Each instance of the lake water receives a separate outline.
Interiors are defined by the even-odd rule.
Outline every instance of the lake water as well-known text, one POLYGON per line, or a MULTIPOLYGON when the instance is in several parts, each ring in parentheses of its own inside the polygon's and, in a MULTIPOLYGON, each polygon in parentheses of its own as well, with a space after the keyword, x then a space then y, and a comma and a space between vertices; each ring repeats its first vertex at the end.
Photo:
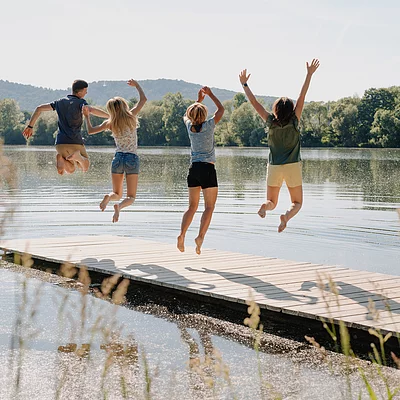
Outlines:
MULTIPOLYGON (((121 375, 125 379, 133 398, 144 398, 145 381, 143 355, 147 357, 152 383, 153 399, 198 398, 232 399, 234 392, 238 399, 261 398, 258 370, 262 371, 264 384, 271 384, 267 398, 277 398, 279 393, 286 399, 326 399, 336 392, 336 398, 357 398, 359 393, 368 396, 359 373, 348 375, 338 368, 333 374, 324 363, 308 363, 308 353, 302 354, 301 345, 295 342, 279 353, 257 352, 228 336, 211 329, 213 322, 205 317, 202 328, 168 316, 163 317, 119 307, 94 298, 88 299, 84 328, 80 328, 79 316, 82 312, 82 300, 79 294, 31 279, 27 281, 27 300, 30 306, 24 311, 26 328, 21 330, 26 350, 21 361, 21 399, 54 399, 60 386, 60 398, 102 399, 106 390, 110 399, 121 399, 121 375), (101 378, 107 358, 102 347, 106 339, 91 329, 99 314, 105 318, 105 326, 119 327, 125 341, 131 336, 138 346, 139 362, 111 365, 105 381, 101 378), (220 375, 215 381, 218 386, 213 390, 205 389, 201 384, 212 368, 225 368, 211 352, 218 348, 224 364, 229 367, 232 390, 220 375), (90 358, 57 352, 58 347, 69 342, 92 343, 90 358), (206 354, 212 355, 211 365, 203 365, 204 371, 188 369, 189 362, 197 357, 203 360, 206 354), (355 397, 350 396, 347 388, 349 383, 355 397)), ((400 150, 338 149, 303 149, 304 207, 281 235, 277 233, 279 216, 289 205, 287 190, 283 188, 278 207, 263 220, 256 213, 265 196, 267 149, 217 149, 217 168, 220 188, 217 207, 203 247, 302 261, 330 264, 400 275, 400 223, 397 211, 400 206, 400 150)), ((110 168, 113 152, 112 148, 88 148, 92 164, 89 172, 59 177, 54 166, 55 152, 52 148, 6 147, 4 152, 16 165, 19 187, 10 197, 3 191, 0 203, 17 206, 13 220, 8 220, 4 237, 8 239, 82 235, 112 234, 174 243, 178 234, 182 215, 187 205, 186 173, 189 161, 188 149, 164 148, 140 149, 141 167, 137 198, 133 206, 122 211, 118 224, 112 224, 112 206, 102 214, 97 205, 111 187, 110 168)), ((16 337, 16 317, 20 315, 23 287, 21 275, 0 269, 0 398, 12 398, 19 357, 10 357, 10 340, 16 337)), ((187 244, 191 244, 198 231, 200 210, 187 234, 187 244)), ((399 381, 397 372, 390 372, 392 384, 399 381)), ((227 332, 240 328, 227 326, 227 332)))
MULTIPOLYGON (((265 180, 268 149, 217 148, 217 165, 219 184, 219 196, 212 222, 203 247, 293 260, 344 266, 357 269, 400 275, 400 220, 396 209, 400 207, 400 150, 386 149, 303 149, 304 205, 301 211, 289 224, 285 232, 278 234, 279 215, 290 205, 287 190, 283 186, 278 207, 263 220, 256 214, 265 197, 265 180)), ((5 238, 16 238, 112 234, 175 243, 179 230, 182 215, 187 205, 186 178, 189 160, 188 148, 140 148, 141 166, 137 198, 133 206, 123 210, 119 223, 112 224, 112 206, 103 213, 97 207, 103 196, 111 190, 110 164, 115 150, 111 148, 88 148, 91 161, 90 172, 61 176, 55 171, 55 148, 6 147, 5 152, 14 162, 18 172, 19 188, 11 201, 18 205, 13 221, 9 223, 5 238)), ((202 205, 187 235, 187 244, 192 245, 197 233, 202 205)))
MULTIPOLYGON (((24 282, 22 275, 0 268, 0 396, 2 400, 60 399, 75 400, 132 399, 175 400, 184 398, 190 400, 230 400, 265 399, 312 400, 369 398, 366 387, 357 368, 347 369, 344 356, 328 353, 326 358, 299 343, 275 338, 271 335, 263 335, 267 347, 260 353, 242 343, 248 335, 244 329, 229 323, 220 323, 209 317, 199 317, 190 313, 171 315, 167 309, 157 316, 148 311, 140 312, 89 296, 82 297, 80 293, 31 279, 24 282), (90 343, 90 352, 83 353, 66 352, 68 343, 76 343, 78 351, 83 348, 82 344, 90 343), (146 371, 150 385, 150 396, 146 396, 146 371), (111 335, 112 331, 120 333, 117 337, 111 335), (112 351, 107 353, 104 344, 112 351), (15 352, 10 351, 12 342, 15 352)), ((400 372, 393 369, 383 369, 386 382, 376 373, 376 368, 364 361, 358 361, 359 366, 376 392, 385 398, 385 382, 392 390, 399 385, 400 372)))

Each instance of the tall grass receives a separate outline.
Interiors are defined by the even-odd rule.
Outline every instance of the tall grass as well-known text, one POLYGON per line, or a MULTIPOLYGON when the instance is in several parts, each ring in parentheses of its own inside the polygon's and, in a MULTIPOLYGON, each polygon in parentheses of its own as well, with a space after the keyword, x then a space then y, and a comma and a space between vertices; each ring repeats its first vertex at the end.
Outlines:
MULTIPOLYGON (((318 287, 326 309, 329 316, 328 320, 321 318, 324 327, 335 344, 335 349, 343 354, 346 360, 345 365, 348 372, 346 376, 347 388, 347 393, 342 393, 342 397, 351 399, 353 398, 352 387, 350 380, 350 372, 356 367, 365 385, 370 400, 383 399, 393 400, 400 391, 400 382, 393 387, 389 383, 384 369, 387 365, 387 358, 385 345, 392 336, 390 332, 384 336, 379 329, 374 329, 370 328, 368 331, 371 336, 371 351, 369 355, 370 359, 374 366, 375 374, 369 377, 367 371, 362 367, 351 346, 351 338, 348 328, 341 319, 337 326, 331 313, 332 306, 338 307, 339 311, 341 306, 338 288, 334 280, 328 275, 323 276, 318 275, 318 287), (377 394, 372 381, 378 379, 384 386, 386 390, 386 395, 384 396, 377 394), (379 346, 377 347, 373 338, 377 338, 379 346)), ((306 340, 320 352, 327 364, 331 367, 326 351, 313 337, 306 336, 306 340)), ((379 313, 376 309, 373 301, 369 299, 368 309, 370 314, 375 322, 379 322, 379 313)), ((398 358, 392 351, 391 356, 398 369, 400 365, 398 358)), ((363 394, 359 393, 357 398, 361 399, 363 394)), ((382 298, 386 298, 382 292, 382 298)), ((390 307, 387 311, 391 312, 390 307)))

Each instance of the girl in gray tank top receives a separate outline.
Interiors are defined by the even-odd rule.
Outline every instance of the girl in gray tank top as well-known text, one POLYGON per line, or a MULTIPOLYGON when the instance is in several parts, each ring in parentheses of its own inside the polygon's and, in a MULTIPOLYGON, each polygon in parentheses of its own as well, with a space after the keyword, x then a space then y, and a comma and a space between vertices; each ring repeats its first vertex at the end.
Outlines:
POLYGON ((139 158, 137 154, 137 115, 144 105, 147 99, 142 89, 137 81, 132 79, 127 82, 128 85, 136 88, 140 96, 139 101, 131 110, 126 100, 120 97, 114 97, 108 101, 106 107, 109 114, 110 118, 98 126, 92 127, 88 113, 85 109, 84 112, 89 134, 95 134, 105 130, 111 130, 116 146, 116 152, 111 166, 112 178, 112 191, 105 195, 99 206, 103 212, 110 201, 118 201, 122 198, 123 192, 123 182, 125 174, 127 190, 127 196, 119 203, 114 204, 114 211, 112 222, 118 222, 120 211, 124 208, 133 204, 136 196, 139 168, 139 158))
POLYGON ((191 152, 190 156, 191 164, 187 178, 189 195, 189 207, 183 215, 180 234, 177 239, 177 247, 181 252, 185 252, 185 235, 190 225, 197 210, 200 198, 201 190, 203 193, 205 209, 202 215, 199 232, 195 240, 197 254, 201 255, 201 247, 210 223, 217 198, 218 190, 217 176, 214 164, 216 160, 215 155, 214 129, 216 124, 220 121, 224 112, 224 108, 221 103, 208 87, 204 87, 199 91, 197 102, 188 107, 184 119, 191 145, 191 152), (217 110, 212 118, 207 120, 207 107, 201 104, 207 94, 214 103, 216 104, 217 110))
POLYGON ((267 211, 273 210, 277 205, 280 191, 283 181, 285 181, 289 191, 291 199, 291 205, 285 214, 280 214, 280 223, 278 227, 278 232, 282 232, 287 227, 287 222, 297 214, 301 209, 303 200, 302 179, 300 149, 300 134, 298 126, 304 105, 305 99, 311 80, 312 76, 319 66, 319 60, 313 59, 310 65, 306 62, 307 74, 296 104, 291 100, 286 97, 282 97, 276 100, 273 106, 272 113, 269 113, 257 100, 247 84, 250 76, 245 68, 240 74, 239 79, 250 102, 269 128, 268 137, 268 143, 270 152, 267 173, 267 197, 266 202, 262 204, 258 212, 261 218, 265 218, 267 211))

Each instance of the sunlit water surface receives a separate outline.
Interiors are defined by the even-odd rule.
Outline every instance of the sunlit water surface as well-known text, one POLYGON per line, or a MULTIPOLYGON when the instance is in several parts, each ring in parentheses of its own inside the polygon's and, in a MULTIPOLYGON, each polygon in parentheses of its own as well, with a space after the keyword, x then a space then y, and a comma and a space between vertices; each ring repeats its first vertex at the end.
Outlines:
MULTIPOLYGON (((304 205, 301 211, 289 224, 285 232, 278 234, 279 215, 285 211, 289 204, 287 189, 283 187, 277 208, 262 220, 256 213, 265 198, 265 180, 268 149, 217 148, 217 167, 219 185, 219 195, 213 219, 203 247, 302 261, 329 264, 399 275, 400 271, 400 220, 396 209, 400 207, 400 150, 384 149, 303 149, 304 205)), ((189 161, 188 148, 140 148, 141 167, 137 197, 134 206, 123 210, 119 223, 112 224, 112 206, 102 213, 97 207, 103 196, 111 190, 110 164, 115 150, 111 148, 88 148, 91 161, 90 172, 59 176, 55 168, 55 152, 53 148, 6 147, 5 152, 14 162, 18 172, 19 187, 11 201, 17 205, 16 213, 6 232, 6 238, 23 238, 112 234, 174 243, 179 232, 181 217, 187 206, 186 178, 189 161)), ((187 244, 191 245, 199 227, 202 204, 187 236, 187 244)))
MULTIPOLYGON (((170 319, 157 318, 153 315, 118 306, 91 296, 82 297, 80 293, 57 287, 49 283, 42 283, 35 279, 28 280, 24 288, 22 276, 0 268, 0 398, 28 400, 77 399, 144 399, 175 400, 183 398, 193 400, 216 399, 269 399, 316 400, 358 398, 368 398, 365 385, 356 367, 346 374, 343 356, 328 356, 325 363, 320 355, 310 357, 310 351, 296 344, 293 350, 266 352, 259 352, 215 331, 205 319, 200 328, 193 328, 178 316, 170 319), (130 356, 124 357, 117 353, 109 359, 103 345, 121 343, 130 356), (78 351, 85 342, 91 344, 88 354, 64 353, 67 343, 76 343, 78 351), (119 332, 119 336, 110 341, 110 337, 104 334, 107 330, 119 332), (146 396, 146 381, 150 394, 146 396)), ((362 368, 374 390, 385 398, 385 383, 372 367, 363 362, 362 368)), ((383 371, 392 390, 397 386, 400 379, 399 371, 383 371)), ((235 330, 233 326, 226 331, 235 330)))
MULTIPOLYGON (((353 268, 400 275, 400 225, 397 210, 400 206, 400 150, 340 149, 303 149, 304 207, 281 235, 276 232, 280 216, 290 204, 286 188, 282 189, 278 207, 263 220, 258 217, 257 211, 265 196, 267 149, 217 149, 217 167, 219 183, 219 198, 204 247, 294 260, 345 266, 353 268)), ((140 149, 141 169, 137 198, 133 206, 122 211, 119 223, 112 224, 112 207, 102 213, 98 207, 100 200, 111 188, 110 165, 114 150, 110 148, 89 148, 91 167, 89 172, 60 177, 55 170, 55 152, 53 148, 5 147, 5 153, 14 162, 18 177, 18 189, 10 196, 3 191, 1 213, 9 206, 16 207, 13 219, 7 221, 5 238, 38 238, 109 234, 174 243, 178 234, 182 215, 187 205, 186 175, 189 161, 188 150, 172 148, 140 149)), ((20 398, 53 399, 60 384, 64 389, 60 392, 68 398, 102 398, 108 389, 111 398, 121 398, 120 369, 110 370, 108 382, 100 382, 106 356, 100 346, 104 339, 98 335, 91 336, 78 328, 80 294, 42 283, 38 309, 30 326, 32 337, 25 343, 27 350, 24 356, 20 398), (79 343, 92 341, 92 350, 90 360, 83 362, 57 352, 58 346, 74 340, 79 343)), ((193 348, 203 355, 212 348, 217 348, 228 366, 234 391, 239 399, 260 398, 260 390, 257 354, 249 348, 218 334, 209 334, 205 340, 204 333, 154 316, 120 307, 115 308, 103 301, 92 299, 90 305, 92 323, 98 312, 110 316, 109 327, 121 326, 123 337, 132 336, 148 360, 153 379, 152 398, 208 398, 205 392, 199 389, 199 376, 187 370, 193 348)), ((346 393, 346 379, 330 374, 328 370, 297 362, 292 356, 261 353, 260 360, 264 383, 271 383, 274 391, 288 399, 327 399, 333 393, 346 393)), ((17 369, 10 361, 10 346, 22 293, 21 276, 0 269, 0 398, 11 398, 17 369)), ((125 370, 130 389, 144 394, 143 360, 125 370)), ((234 396, 225 381, 212 398, 230 399, 234 396)), ((200 210, 187 236, 187 243, 191 244, 199 228, 200 210)), ((30 280, 28 284, 28 302, 35 302, 37 282, 30 280)), ((360 394, 363 384, 356 373, 350 377, 355 394, 360 394)))

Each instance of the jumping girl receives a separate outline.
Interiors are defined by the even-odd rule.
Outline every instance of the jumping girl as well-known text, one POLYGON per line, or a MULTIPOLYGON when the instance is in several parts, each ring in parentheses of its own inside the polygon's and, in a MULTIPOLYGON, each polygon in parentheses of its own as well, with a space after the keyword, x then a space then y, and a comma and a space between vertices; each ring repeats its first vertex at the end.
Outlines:
POLYGON ((180 234, 177 239, 177 248, 184 253, 185 236, 199 205, 200 196, 201 190, 203 193, 205 208, 201 218, 199 233, 195 240, 196 246, 196 253, 201 255, 201 247, 206 233, 210 224, 215 205, 217 199, 218 189, 217 177, 215 167, 215 149, 214 132, 215 126, 221 119, 224 113, 224 108, 221 103, 208 87, 204 87, 199 91, 197 102, 188 107, 184 118, 191 144, 191 164, 187 179, 189 195, 189 206, 187 211, 183 215, 180 234), (217 109, 213 117, 207 120, 207 116, 208 112, 207 107, 201 104, 207 94, 215 104, 217 109))
POLYGON ((258 102, 247 84, 250 74, 248 76, 246 68, 240 73, 239 79, 250 102, 269 128, 268 137, 268 143, 270 150, 267 171, 267 202, 262 204, 258 212, 261 218, 265 218, 267 211, 273 210, 277 206, 279 194, 283 181, 285 181, 289 191, 292 204, 285 214, 280 215, 280 224, 278 228, 278 232, 282 232, 287 226, 287 222, 297 214, 301 208, 303 200, 302 181, 302 166, 300 154, 300 133, 298 127, 305 101, 305 97, 309 87, 312 76, 319 66, 319 60, 313 59, 310 65, 306 62, 307 72, 305 80, 296 104, 294 105, 292 100, 285 97, 281 97, 274 102, 272 109, 272 114, 266 111, 264 107, 258 102))
POLYGON ((116 146, 116 152, 111 165, 113 191, 105 195, 99 206, 103 212, 110 201, 118 201, 122 198, 124 173, 126 175, 127 195, 120 203, 114 205, 114 213, 112 221, 117 222, 119 218, 119 214, 122 209, 133 204, 136 196, 139 170, 139 158, 137 154, 137 115, 144 105, 147 99, 142 89, 136 80, 131 79, 126 83, 138 90, 140 98, 136 106, 130 109, 126 100, 120 97, 114 97, 107 102, 106 108, 110 117, 99 126, 93 127, 90 122, 89 111, 88 107, 83 108, 89 134, 95 134, 105 130, 111 130, 116 146))

